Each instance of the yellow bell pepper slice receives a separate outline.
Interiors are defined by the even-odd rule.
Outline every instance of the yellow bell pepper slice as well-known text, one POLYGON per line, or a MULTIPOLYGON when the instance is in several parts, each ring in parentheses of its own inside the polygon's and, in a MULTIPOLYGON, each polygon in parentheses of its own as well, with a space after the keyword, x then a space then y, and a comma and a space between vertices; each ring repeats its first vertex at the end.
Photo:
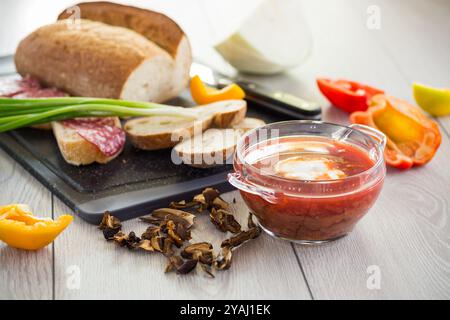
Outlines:
POLYGON ((53 242, 58 235, 73 221, 73 217, 69 215, 62 215, 56 221, 49 218, 41 218, 33 216, 28 206, 20 204, 11 205, 0 207, 0 240, 12 247, 27 250, 37 250, 42 248, 53 242))
POLYGON ((194 76, 190 82, 190 87, 191 95, 195 102, 200 105, 207 104, 219 101, 228 100, 237 100, 245 98, 245 91, 236 84, 231 84, 221 89, 212 88, 208 86, 203 83, 199 76, 194 76))

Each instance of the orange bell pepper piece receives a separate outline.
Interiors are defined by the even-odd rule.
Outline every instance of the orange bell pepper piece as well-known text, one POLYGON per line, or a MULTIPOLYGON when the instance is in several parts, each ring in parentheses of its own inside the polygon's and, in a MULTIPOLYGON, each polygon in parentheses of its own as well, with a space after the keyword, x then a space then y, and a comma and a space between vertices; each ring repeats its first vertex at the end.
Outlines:
POLYGON ((387 137, 387 144, 385 152, 385 160, 388 165, 401 169, 408 169, 414 166, 420 166, 426 164, 432 159, 440 145, 442 137, 437 123, 425 116, 418 107, 413 106, 406 101, 393 97, 382 94, 374 96, 371 100, 368 111, 360 111, 352 113, 350 117, 350 122, 371 126, 383 132, 387 137))
POLYGON ((28 250, 37 250, 42 248, 53 242, 56 237, 73 221, 73 217, 69 215, 62 215, 56 221, 48 218, 40 218, 33 216, 28 206, 20 204, 11 205, 0 207, 0 240, 12 247, 28 250))
POLYGON ((237 100, 245 98, 245 91, 236 84, 231 84, 221 89, 217 89, 206 85, 202 82, 199 76, 194 76, 190 82, 190 87, 191 95, 195 102, 200 105, 207 104, 219 101, 228 100, 237 100))

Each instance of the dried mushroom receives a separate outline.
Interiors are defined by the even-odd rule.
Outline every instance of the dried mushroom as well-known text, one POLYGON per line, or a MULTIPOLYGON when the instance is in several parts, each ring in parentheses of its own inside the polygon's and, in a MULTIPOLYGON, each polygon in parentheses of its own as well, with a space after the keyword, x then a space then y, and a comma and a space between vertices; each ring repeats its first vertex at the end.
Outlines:
POLYGON ((197 243, 189 245, 181 252, 181 256, 186 259, 193 259, 197 260, 203 264, 210 265, 214 264, 213 263, 214 257, 213 252, 213 248, 212 244, 205 242, 200 242, 202 243, 197 243))
POLYGON ((191 237, 190 232, 184 228, 182 224, 176 224, 171 220, 169 220, 166 225, 166 231, 168 235, 174 242, 174 243, 177 247, 181 247, 183 245, 184 241, 189 240, 191 237))
POLYGON ((202 193, 207 204, 212 204, 212 203, 216 198, 220 196, 220 192, 216 189, 212 188, 206 188, 202 193))
POLYGON ((228 210, 229 204, 221 198, 218 190, 213 188, 207 188, 200 194, 195 196, 189 203, 184 200, 170 203, 169 208, 163 208, 155 210, 148 216, 139 218, 150 225, 139 238, 133 231, 128 234, 123 232, 120 220, 106 211, 99 226, 107 240, 112 240, 122 247, 150 252, 158 252, 167 257, 168 261, 165 272, 176 271, 177 274, 187 274, 196 269, 198 264, 209 277, 214 277, 213 270, 226 270, 230 268, 232 263, 233 251, 244 243, 259 236, 261 232, 261 228, 254 223, 252 214, 249 215, 247 223, 248 230, 242 231, 242 227, 232 214, 228 210), (200 212, 208 210, 210 214, 210 219, 217 229, 223 232, 230 232, 236 234, 222 242, 219 254, 215 256, 212 244, 207 242, 189 243, 191 239, 191 230, 194 225, 195 215, 182 209, 195 208, 200 212))
POLYGON ((167 273, 178 269, 184 262, 184 260, 179 256, 174 256, 176 255, 169 257, 168 262, 168 263, 165 269, 165 273, 167 273))
POLYGON ((205 264, 200 264, 202 270, 208 275, 212 278, 215 278, 214 274, 212 273, 212 269, 211 265, 205 264))
POLYGON ((165 256, 169 257, 173 255, 174 253, 173 247, 174 243, 172 239, 170 238, 165 238, 163 241, 163 245, 162 252, 165 256))
POLYGON ((221 209, 217 210, 213 208, 212 209, 210 213, 210 219, 211 221, 220 231, 225 232, 237 233, 241 231, 241 225, 237 222, 232 214, 225 210, 221 209))
POLYGON ((197 203, 199 206, 199 212, 209 209, 213 208, 218 209, 224 209, 224 210, 228 209, 229 205, 229 204, 220 197, 220 193, 217 189, 211 188, 206 188, 202 193, 197 195, 193 198, 193 202, 197 203))
POLYGON ((165 221, 171 220, 177 223, 181 223, 182 224, 187 228, 188 228, 192 227, 194 223, 195 215, 191 214, 191 213, 180 210, 169 208, 162 208, 160 209, 154 210, 151 215, 152 217, 160 219, 161 219, 161 221, 167 220, 165 221))
POLYGON ((213 200, 212 205, 213 208, 218 209, 228 210, 229 206, 229 204, 224 200, 220 197, 218 197, 213 200))
POLYGON ((153 237, 160 236, 162 235, 161 228, 160 226, 151 226, 146 229, 146 230, 141 236, 142 239, 151 240, 153 237))
POLYGON ((119 246, 126 247, 129 249, 133 249, 137 247, 141 240, 140 238, 136 236, 134 232, 131 232, 127 235, 121 231, 120 231, 116 234, 115 234, 112 240, 116 242, 119 246))
POLYGON ((230 238, 223 241, 221 245, 221 247, 225 247, 227 246, 233 248, 233 249, 238 247, 244 243, 248 241, 256 238, 261 234, 261 230, 259 227, 257 227, 244 231, 242 231, 236 235, 230 238))
POLYGON ((110 212, 106 211, 103 216, 102 220, 99 226, 99 229, 103 231, 104 237, 108 240, 112 240, 115 235, 121 230, 122 226, 121 221, 117 218, 111 215, 110 212))
POLYGON ((226 270, 230 268, 231 267, 232 257, 232 249, 228 246, 224 246, 223 248, 222 246, 220 253, 217 258, 215 262, 215 265, 216 269, 221 270, 226 270))
POLYGON ((149 240, 143 239, 145 240, 141 240, 136 246, 136 248, 141 249, 147 251, 151 251, 151 252, 155 251, 155 250, 151 244, 151 241, 149 240))
POLYGON ((194 270, 197 265, 198 261, 193 259, 192 260, 188 260, 184 261, 182 265, 177 268, 176 270, 178 274, 187 274, 194 270))
POLYGON ((198 203, 194 201, 187 202, 184 200, 183 200, 176 202, 174 201, 169 204, 169 208, 176 209, 186 209, 191 208, 199 205, 198 204, 198 203))
POLYGON ((223 241, 221 245, 221 250, 215 262, 215 267, 219 270, 226 270, 231 267, 232 257, 232 253, 236 248, 240 246, 244 243, 250 240, 257 238, 261 233, 261 228, 254 223, 252 217, 251 212, 248 219, 248 230, 239 232, 238 234, 230 238, 223 241))

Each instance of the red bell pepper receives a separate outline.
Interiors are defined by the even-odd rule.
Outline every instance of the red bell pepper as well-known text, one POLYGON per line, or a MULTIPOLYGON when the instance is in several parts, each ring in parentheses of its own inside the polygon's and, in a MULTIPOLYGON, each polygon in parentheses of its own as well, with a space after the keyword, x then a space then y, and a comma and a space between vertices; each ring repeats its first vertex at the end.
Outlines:
POLYGON ((349 113, 356 111, 366 111, 369 105, 369 102, 372 97, 378 94, 384 93, 384 91, 367 85, 352 81, 344 80, 332 80, 324 78, 319 78, 317 81, 318 86, 321 91, 333 105, 349 113))

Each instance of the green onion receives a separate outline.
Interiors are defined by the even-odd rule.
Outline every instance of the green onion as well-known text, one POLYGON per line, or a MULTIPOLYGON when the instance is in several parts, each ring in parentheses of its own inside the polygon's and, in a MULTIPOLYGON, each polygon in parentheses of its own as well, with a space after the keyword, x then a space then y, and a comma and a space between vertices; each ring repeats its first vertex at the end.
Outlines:
POLYGON ((155 103, 108 99, 69 97, 61 98, 20 99, 4 98, 0 98, 0 132, 3 132, 23 127, 50 122, 82 117, 98 117, 117 116, 121 117, 138 116, 143 116, 147 117, 156 116, 166 116, 183 117, 191 119, 197 119, 198 113, 194 110, 155 103))

